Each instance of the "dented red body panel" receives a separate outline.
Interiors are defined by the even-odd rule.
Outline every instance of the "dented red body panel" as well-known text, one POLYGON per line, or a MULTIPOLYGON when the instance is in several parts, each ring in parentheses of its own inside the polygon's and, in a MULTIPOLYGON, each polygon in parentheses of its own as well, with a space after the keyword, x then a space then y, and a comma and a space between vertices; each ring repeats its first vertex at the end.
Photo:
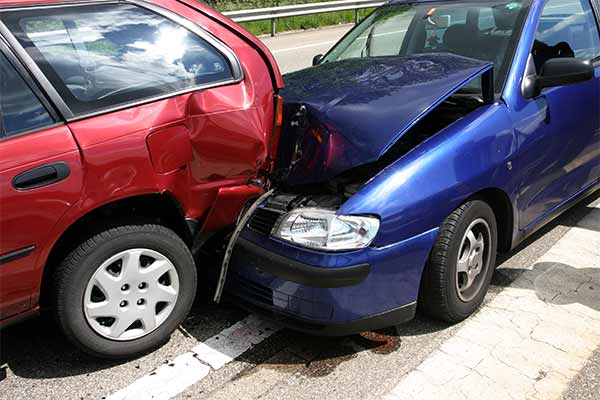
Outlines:
MULTIPOLYGON (((11 189, 2 193, 2 243, 0 255, 9 254, 27 246, 34 246, 32 253, 2 266, 0 278, 3 293, 0 297, 0 321, 37 308, 48 257, 57 242, 72 225, 99 207, 137 196, 151 194, 166 194, 175 199, 185 218, 203 222, 200 231, 216 231, 234 223, 241 209, 247 200, 261 192, 260 188, 247 184, 269 168, 269 149, 276 113, 275 100, 278 89, 283 86, 281 76, 272 56, 260 41, 233 22, 215 11, 195 1, 151 0, 156 4, 195 22, 231 48, 241 63, 244 78, 241 82, 180 95, 64 124, 48 130, 29 134, 0 142, 0 151, 15 157, 0 157, 0 183, 8 189, 14 176, 39 164, 46 164, 53 157, 63 162, 68 156, 71 176, 46 190, 25 192, 11 189), (27 209, 23 204, 38 204, 37 210, 27 209)), ((26 4, 43 2, 25 0, 9 1, 2 4, 26 4)), ((46 0, 42 3, 64 3, 64 1, 46 0)))

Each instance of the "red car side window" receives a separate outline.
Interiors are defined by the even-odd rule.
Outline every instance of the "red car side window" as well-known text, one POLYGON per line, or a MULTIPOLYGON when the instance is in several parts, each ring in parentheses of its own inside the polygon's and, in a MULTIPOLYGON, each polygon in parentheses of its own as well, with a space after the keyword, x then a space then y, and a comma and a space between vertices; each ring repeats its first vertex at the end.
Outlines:
POLYGON ((124 104, 179 92, 210 84, 225 83, 233 80, 234 73, 230 61, 206 40, 178 23, 152 11, 133 4, 120 3, 86 5, 45 9, 30 9, 3 13, 1 18, 57 90, 72 112, 77 116, 124 104))
POLYGON ((0 137, 14 135, 52 125, 54 121, 42 104, 14 68, 9 62, 4 55, 0 54, 0 113, 1 117, 0 132, 0 137))

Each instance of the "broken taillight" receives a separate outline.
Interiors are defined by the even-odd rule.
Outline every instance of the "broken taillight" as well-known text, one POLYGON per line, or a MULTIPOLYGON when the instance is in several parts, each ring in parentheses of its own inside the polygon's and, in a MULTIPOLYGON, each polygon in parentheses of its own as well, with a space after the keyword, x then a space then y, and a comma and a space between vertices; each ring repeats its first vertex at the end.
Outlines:
POLYGON ((279 95, 275 95, 275 108, 274 123, 271 138, 270 140, 268 157, 269 159, 269 170, 272 172, 274 168, 276 155, 281 132, 282 127, 283 123, 283 97, 279 95))

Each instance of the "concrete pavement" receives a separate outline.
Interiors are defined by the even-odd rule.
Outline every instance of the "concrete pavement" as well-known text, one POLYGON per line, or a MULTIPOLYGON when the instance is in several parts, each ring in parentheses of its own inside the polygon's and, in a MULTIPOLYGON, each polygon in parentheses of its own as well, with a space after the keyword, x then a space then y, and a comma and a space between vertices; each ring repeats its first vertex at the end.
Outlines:
POLYGON ((416 368, 402 380, 385 400, 420 399, 465 399, 479 397, 501 399, 558 399, 600 345, 600 205, 574 227, 532 266, 528 266, 514 282, 500 293, 416 368))

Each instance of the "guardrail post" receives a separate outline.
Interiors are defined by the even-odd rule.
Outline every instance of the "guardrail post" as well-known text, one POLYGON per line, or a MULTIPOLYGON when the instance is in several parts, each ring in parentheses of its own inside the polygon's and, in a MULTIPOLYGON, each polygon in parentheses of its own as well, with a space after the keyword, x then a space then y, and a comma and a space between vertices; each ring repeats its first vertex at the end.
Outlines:
POLYGON ((326 2, 302 4, 290 5, 278 7, 239 10, 237 11, 226 11, 222 13, 236 22, 264 21, 269 19, 271 27, 270 32, 271 36, 276 36, 276 19, 281 18, 286 18, 323 13, 354 10, 354 20, 355 24, 360 23, 361 18, 360 9, 370 9, 378 7, 386 3, 384 0, 331 0, 326 2))

